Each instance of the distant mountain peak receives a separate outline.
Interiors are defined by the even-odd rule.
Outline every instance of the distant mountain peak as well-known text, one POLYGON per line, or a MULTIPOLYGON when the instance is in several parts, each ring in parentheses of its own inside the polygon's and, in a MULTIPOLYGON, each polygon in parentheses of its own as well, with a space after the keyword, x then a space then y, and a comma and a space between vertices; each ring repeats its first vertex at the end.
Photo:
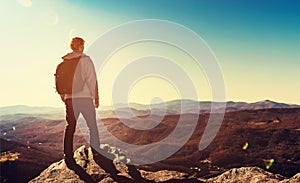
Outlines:
POLYGON ((264 99, 266 100, 262 100, 254 103, 279 103, 268 99, 264 99))

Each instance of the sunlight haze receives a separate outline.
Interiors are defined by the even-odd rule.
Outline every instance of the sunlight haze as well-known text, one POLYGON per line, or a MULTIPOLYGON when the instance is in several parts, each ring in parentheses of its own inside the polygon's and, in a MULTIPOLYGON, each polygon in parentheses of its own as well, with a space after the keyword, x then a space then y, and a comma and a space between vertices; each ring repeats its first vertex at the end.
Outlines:
MULTIPOLYGON (((61 57, 72 50, 68 47, 72 37, 79 36, 86 40, 85 51, 100 36, 111 29, 125 23, 136 20, 151 19, 158 19, 172 21, 187 27, 199 35, 208 45, 214 53, 218 60, 222 70, 226 88, 226 100, 252 102, 268 99, 283 103, 300 104, 300 71, 300 3, 296 1, 224 1, 216 2, 192 0, 186 1, 175 0, 153 1, 136 0, 122 1, 113 1, 53 0, 49 1, 27 0, 2 0, 0 9, 1 35, 1 64, 0 81, 2 85, 1 90, 0 106, 16 105, 49 106, 64 106, 55 90, 54 75, 56 65, 62 61, 61 57)), ((102 73, 98 73, 100 101, 100 105, 112 105, 111 98, 114 80, 123 69, 135 60, 147 56, 163 56, 181 67, 194 84, 198 96, 195 100, 207 101, 212 99, 210 85, 202 68, 197 66, 190 55, 171 45, 157 42, 145 41, 145 42, 133 44, 121 49, 114 53, 102 73)), ((146 104, 151 102, 152 98, 158 97, 166 101, 181 98, 180 92, 175 86, 159 77, 149 76, 136 81, 132 86, 128 96, 129 102, 146 104)))

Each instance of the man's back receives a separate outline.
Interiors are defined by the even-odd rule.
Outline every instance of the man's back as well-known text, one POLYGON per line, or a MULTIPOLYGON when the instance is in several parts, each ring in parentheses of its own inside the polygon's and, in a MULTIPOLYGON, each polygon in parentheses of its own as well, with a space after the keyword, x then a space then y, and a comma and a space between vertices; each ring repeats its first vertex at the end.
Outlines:
POLYGON ((91 59, 86 55, 80 52, 78 52, 74 51, 62 57, 64 60, 68 60, 80 57, 77 67, 77 68, 79 72, 76 72, 76 74, 80 74, 80 76, 77 76, 82 78, 84 83, 83 88, 82 90, 75 93, 65 95, 65 99, 72 98, 98 98, 98 92, 97 79, 95 70, 94 65, 91 59))

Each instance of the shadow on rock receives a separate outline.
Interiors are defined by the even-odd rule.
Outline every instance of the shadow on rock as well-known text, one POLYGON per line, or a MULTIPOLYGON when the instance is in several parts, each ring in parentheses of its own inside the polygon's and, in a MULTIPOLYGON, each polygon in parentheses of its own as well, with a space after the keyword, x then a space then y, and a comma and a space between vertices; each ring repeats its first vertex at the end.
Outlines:
POLYGON ((141 174, 137 169, 136 167, 132 165, 128 165, 128 173, 133 179, 133 180, 129 178, 118 174, 120 171, 116 169, 115 164, 114 166, 113 160, 110 160, 115 157, 112 157, 108 158, 97 152, 96 150, 92 149, 93 157, 94 161, 106 172, 110 174, 111 178, 112 178, 119 183, 154 183, 154 181, 145 180, 141 175, 141 174))
POLYGON ((65 161, 67 167, 75 172, 80 178, 82 180, 88 183, 95 183, 96 181, 87 173, 86 172, 80 165, 78 165, 73 157, 69 157, 71 158, 66 158, 65 161))

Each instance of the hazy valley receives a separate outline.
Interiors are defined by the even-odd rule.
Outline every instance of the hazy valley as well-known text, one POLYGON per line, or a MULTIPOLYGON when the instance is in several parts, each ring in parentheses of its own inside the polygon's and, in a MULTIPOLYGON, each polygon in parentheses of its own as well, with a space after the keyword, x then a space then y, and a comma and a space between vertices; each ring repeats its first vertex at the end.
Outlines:
MULTIPOLYGON (((176 171, 184 173, 188 177, 204 180, 215 177, 232 168, 247 167, 259 167, 269 172, 289 178, 300 172, 300 106, 277 103, 268 100, 255 103, 233 102, 226 102, 226 112, 221 128, 213 142, 203 151, 198 151, 198 145, 210 114, 211 102, 200 102, 200 112, 197 125, 193 134, 186 144, 177 152, 165 160, 152 164, 137 167, 142 171, 155 172, 163 170, 168 171, 176 171)), ((63 130, 65 125, 63 108, 36 108, 23 106, 0 107, 1 168, 1 182, 27 182, 35 177, 52 163, 61 160, 63 156, 62 149, 63 130), (8 151, 13 155, 7 155, 8 151)), ((180 115, 192 118, 199 112, 194 110, 195 101, 183 100, 185 101, 173 101, 166 103, 167 108, 166 113, 161 123, 151 130, 135 130, 125 126, 116 116, 116 112, 130 121, 130 111, 144 119, 150 114, 149 106, 132 103, 129 108, 121 104, 117 105, 117 112, 107 107, 100 108, 100 116, 107 129, 115 136, 125 142, 133 144, 147 144, 159 141, 168 136, 176 126, 180 115), (181 108, 180 104, 184 105, 188 112, 184 114, 180 114, 181 108)), ((80 130, 77 128, 75 139, 75 149, 87 143, 80 130)), ((165 104, 155 104, 150 107, 153 110, 161 110, 165 104)), ((151 155, 157 150, 153 149, 143 153, 151 155)), ((88 133, 83 126, 83 133, 88 133)), ((102 142, 109 141, 109 137, 102 142)))

